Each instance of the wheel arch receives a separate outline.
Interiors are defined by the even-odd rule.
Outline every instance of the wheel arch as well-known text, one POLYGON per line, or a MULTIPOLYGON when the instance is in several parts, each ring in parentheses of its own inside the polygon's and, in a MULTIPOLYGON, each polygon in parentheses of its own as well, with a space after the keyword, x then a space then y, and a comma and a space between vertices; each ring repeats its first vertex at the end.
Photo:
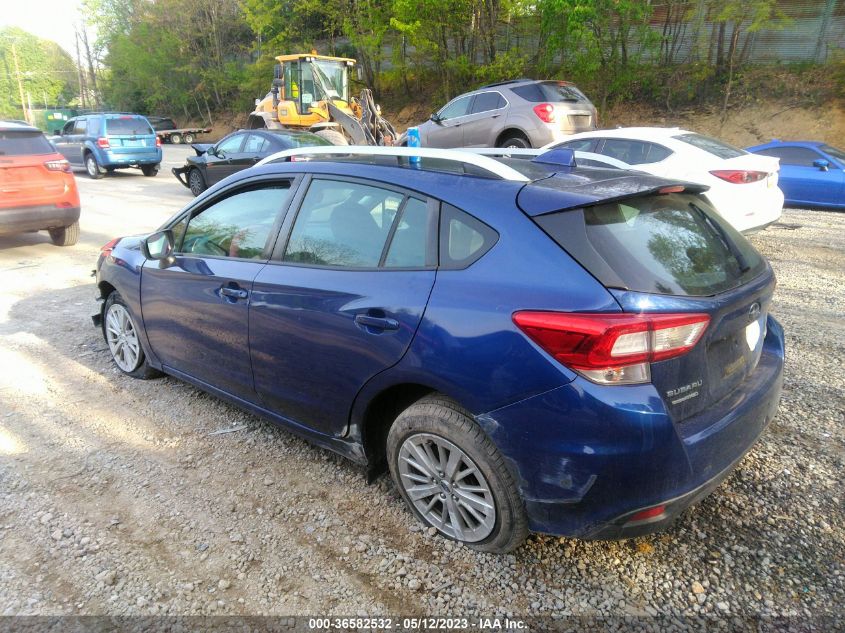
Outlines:
POLYGON ((382 388, 365 401, 359 395, 353 408, 353 417, 349 435, 358 437, 363 447, 367 461, 369 478, 373 478, 386 470, 386 442, 388 431, 400 413, 417 401, 428 395, 439 393, 437 389, 425 384, 412 382, 403 382, 382 388))
POLYGON ((277 120, 273 117, 273 114, 266 112, 254 112, 249 115, 246 128, 249 129, 284 129, 284 126, 277 120))
POLYGON ((532 145, 528 136, 522 129, 511 125, 502 130, 497 137, 495 143, 497 147, 506 139, 514 136, 518 136, 522 138, 532 145))

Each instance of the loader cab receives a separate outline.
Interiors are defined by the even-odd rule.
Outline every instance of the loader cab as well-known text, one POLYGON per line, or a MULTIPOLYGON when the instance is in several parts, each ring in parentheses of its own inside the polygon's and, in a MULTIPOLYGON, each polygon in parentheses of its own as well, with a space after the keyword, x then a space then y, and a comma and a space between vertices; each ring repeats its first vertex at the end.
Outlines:
POLYGON ((275 75, 274 87, 278 87, 279 95, 278 113, 280 122, 295 125, 307 125, 326 119, 311 111, 315 108, 325 112, 325 106, 319 104, 328 98, 340 107, 348 108, 349 98, 349 69, 354 66, 354 60, 342 58, 333 58, 314 55, 277 56, 278 63, 275 75))

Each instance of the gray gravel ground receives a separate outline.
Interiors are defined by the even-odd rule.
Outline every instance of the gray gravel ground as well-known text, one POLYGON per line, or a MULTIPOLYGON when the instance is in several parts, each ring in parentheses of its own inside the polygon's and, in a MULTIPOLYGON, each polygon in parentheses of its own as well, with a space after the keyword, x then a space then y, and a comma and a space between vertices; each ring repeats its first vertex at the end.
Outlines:
MULTIPOLYGON (((800 620, 840 614, 845 600, 845 514, 843 510, 845 451, 845 214, 791 209, 780 222, 752 240, 773 264, 779 280, 773 309, 788 334, 786 379, 781 411, 759 444, 715 493, 690 510, 667 533, 625 542, 587 542, 534 535, 515 555, 482 555, 435 536, 417 526, 385 476, 369 487, 353 465, 175 380, 135 381, 117 372, 91 320, 93 285, 87 275, 111 220, 96 200, 107 191, 101 183, 79 179, 84 197, 100 227, 82 225, 94 238, 70 249, 55 249, 43 235, 0 239, 0 421, 0 614, 261 614, 593 616, 791 616, 800 620)), ((172 204, 147 224, 151 228, 176 208, 172 204)), ((174 188, 169 195, 182 202, 190 198, 174 188)), ((137 188, 154 179, 124 180, 137 188)))

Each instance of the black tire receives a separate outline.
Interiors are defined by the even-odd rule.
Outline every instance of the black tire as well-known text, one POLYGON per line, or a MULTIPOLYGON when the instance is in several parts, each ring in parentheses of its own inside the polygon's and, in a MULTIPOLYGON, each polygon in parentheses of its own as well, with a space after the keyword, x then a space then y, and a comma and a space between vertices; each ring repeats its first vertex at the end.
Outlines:
POLYGON ((531 149, 531 144, 527 139, 519 135, 515 134, 504 139, 497 147, 506 148, 531 149))
POLYGON ((189 188, 193 195, 197 196, 204 192, 207 188, 204 178, 201 172, 198 168, 194 167, 188 172, 188 182, 189 188))
POLYGON ((101 179, 104 174, 104 170, 99 165, 93 153, 89 152, 85 154, 84 159, 85 167, 89 177, 93 179, 101 179))
POLYGON ((59 246, 71 246, 76 244, 79 238, 80 228, 79 222, 78 220, 66 227, 54 228, 48 230, 51 239, 54 245, 59 246))
POLYGON ((182 142, 182 138, 181 134, 175 133, 176 134, 171 134, 169 138, 170 143, 175 144, 181 144, 182 142))
POLYGON ((107 332, 109 314, 114 306, 121 306, 126 312, 133 330, 137 330, 135 323, 127 306, 121 296, 117 291, 113 291, 106 300, 103 311, 102 331, 107 344, 115 364, 120 371, 134 378, 145 380, 157 377, 163 374, 149 365, 147 358, 142 347, 138 341, 138 355, 137 362, 125 369, 120 365, 110 344, 107 332))
POLYGON ((435 527, 444 537, 460 542, 477 551, 496 553, 507 553, 519 547, 526 538, 529 532, 523 501, 508 467, 495 445, 473 419, 471 415, 450 399, 434 394, 421 399, 401 413, 391 427, 387 439, 387 458, 392 478, 405 502, 417 519, 427 527, 435 527), (459 448, 482 474, 492 495, 495 509, 495 522, 489 535, 481 540, 470 542, 452 536, 424 517, 414 505, 401 481, 399 459, 403 444, 408 440, 425 436, 441 438, 459 448))
POLYGON ((142 172, 145 177, 155 177, 159 171, 160 166, 158 163, 154 165, 142 165, 141 168, 142 172))
POLYGON ((184 136, 184 143, 189 145, 193 143, 195 139, 193 134, 191 133, 186 133, 184 136))
POLYGON ((345 136, 340 132, 334 129, 321 129, 315 132, 316 135, 321 137, 328 141, 334 145, 347 145, 349 144, 345 136))

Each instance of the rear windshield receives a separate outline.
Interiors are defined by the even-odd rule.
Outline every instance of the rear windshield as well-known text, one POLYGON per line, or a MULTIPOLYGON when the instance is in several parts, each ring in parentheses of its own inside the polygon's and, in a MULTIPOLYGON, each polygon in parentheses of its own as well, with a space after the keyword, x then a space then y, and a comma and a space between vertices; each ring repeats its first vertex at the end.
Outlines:
POLYGON ((576 86, 562 82, 537 82, 539 83, 529 84, 512 88, 512 91, 524 99, 531 102, 572 102, 587 101, 586 97, 576 86))
POLYGON ((0 155, 7 155, 11 156, 16 155, 51 154, 56 151, 49 141, 44 137, 43 133, 35 131, 0 131, 0 155))
POLYGON ((106 119, 106 131, 107 135, 152 135, 153 131, 146 119, 139 117, 125 116, 127 117, 111 118, 106 119))
POLYGON ((664 195, 649 195, 572 211, 566 211, 541 216, 535 219, 548 234, 606 286, 651 293, 687 296, 710 296, 739 286, 759 275, 765 268, 764 260, 748 242, 697 195, 679 193, 664 195))
POLYGON ((702 135, 693 133, 689 133, 672 137, 723 159, 731 159, 748 153, 742 150, 717 139, 702 135))

